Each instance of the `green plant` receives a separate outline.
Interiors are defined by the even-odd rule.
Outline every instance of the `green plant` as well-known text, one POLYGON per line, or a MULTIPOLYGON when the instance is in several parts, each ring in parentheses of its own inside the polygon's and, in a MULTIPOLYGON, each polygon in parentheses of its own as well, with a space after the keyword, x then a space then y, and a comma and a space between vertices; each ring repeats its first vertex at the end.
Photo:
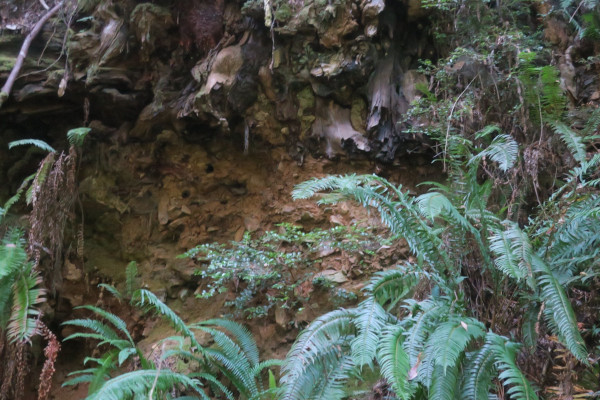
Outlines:
POLYGON ((436 184, 430 192, 417 197, 377 176, 335 176, 307 181, 297 186, 294 198, 307 198, 324 191, 332 191, 319 199, 321 205, 352 198, 367 208, 375 208, 391 231, 402 236, 416 257, 416 262, 377 274, 365 289, 366 298, 357 308, 336 310, 316 319, 298 338, 284 363, 281 394, 283 399, 318 398, 336 399, 348 396, 349 384, 367 368, 380 372, 398 398, 464 399, 487 399, 495 376, 503 383, 511 399, 536 399, 535 389, 516 364, 516 356, 520 345, 506 338, 512 328, 510 321, 501 321, 504 310, 504 296, 520 299, 519 306, 525 316, 521 337, 531 344, 535 343, 542 315, 548 327, 583 366, 588 364, 588 353, 565 288, 597 273, 600 241, 600 194, 589 187, 598 183, 586 176, 600 160, 599 155, 587 161, 582 141, 572 141, 570 148, 579 164, 570 174, 569 180, 541 208, 540 212, 524 227, 503 218, 504 209, 497 208, 490 199, 502 199, 501 193, 493 194, 491 182, 482 179, 479 172, 485 159, 496 162, 498 175, 506 173, 518 159, 518 146, 509 135, 490 137, 498 128, 487 127, 475 137, 490 144, 484 149, 459 135, 448 135, 446 158, 451 182, 449 186, 436 184), (424 301, 410 297, 418 282, 428 281, 429 295, 424 301))
POLYGON ((216 243, 200 245, 186 252, 182 257, 190 257, 208 264, 205 268, 197 270, 197 274, 207 279, 206 286, 198 297, 209 298, 217 294, 225 292, 231 288, 231 283, 235 281, 236 299, 226 302, 227 306, 233 307, 236 314, 244 313, 249 318, 266 316, 271 308, 276 305, 285 308, 294 308, 305 300, 298 295, 295 289, 304 282, 312 280, 312 274, 308 267, 321 258, 338 251, 361 256, 366 259, 374 256, 373 249, 378 248, 387 241, 368 230, 352 227, 337 226, 327 230, 316 229, 305 233, 300 227, 289 224, 280 224, 281 231, 269 231, 257 239, 252 239, 248 232, 240 242, 231 242, 229 247, 216 243))
MULTIPOLYGON (((174 312, 151 292, 143 288, 131 292, 130 303, 146 312, 155 312, 167 320, 178 335, 165 338, 156 344, 162 348, 161 354, 153 358, 143 353, 128 330, 126 322, 113 313, 94 306, 83 306, 78 308, 93 312, 97 317, 71 320, 63 324, 85 329, 87 332, 78 332, 67 337, 64 341, 82 338, 96 340, 104 352, 100 357, 87 357, 84 362, 93 366, 70 374, 76 376, 63 384, 68 385, 88 383, 88 399, 113 399, 144 398, 155 399, 172 398, 173 393, 187 393, 193 398, 210 399, 205 387, 227 399, 269 399, 273 389, 264 389, 261 376, 267 368, 279 365, 277 360, 259 361, 259 353, 251 334, 242 326, 229 320, 214 319, 188 325, 174 312), (194 331, 208 333, 214 342, 214 346, 204 347, 197 341, 194 331), (177 370, 177 359, 196 363, 198 371, 177 370), (219 372, 227 379, 223 384, 217 377, 219 372), (227 385, 231 385, 238 393, 236 397, 227 385), (129 372, 124 371, 128 363, 133 370, 129 372)), ((121 300, 129 295, 121 295, 114 286, 102 285, 121 300)), ((128 267, 128 282, 135 274, 135 263, 130 263, 128 267)), ((131 290, 131 282, 127 283, 127 290, 131 290)))
POLYGON ((7 337, 10 342, 27 343, 38 333, 38 322, 40 315, 39 304, 44 301, 44 290, 40 287, 41 279, 39 272, 33 269, 33 265, 28 259, 25 249, 25 243, 22 232, 16 229, 11 229, 4 237, 0 246, 0 329, 7 337))

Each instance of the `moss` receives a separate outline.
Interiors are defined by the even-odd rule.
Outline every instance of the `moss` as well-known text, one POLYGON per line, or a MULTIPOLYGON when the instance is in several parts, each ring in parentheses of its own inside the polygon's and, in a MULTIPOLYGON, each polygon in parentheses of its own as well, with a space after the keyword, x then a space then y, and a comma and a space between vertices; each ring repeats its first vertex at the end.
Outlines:
POLYGON ((293 16, 293 13, 291 7, 286 3, 280 3, 274 13, 275 18, 277 21, 284 22, 284 23, 288 20, 293 16))
POLYGON ((304 114, 305 110, 314 108, 315 104, 315 99, 314 95, 310 86, 306 86, 302 91, 298 92, 297 97, 299 109, 298 107, 298 117, 300 117, 304 114))
POLYGON ((11 56, 7 56, 0 54, 0 73, 3 72, 9 72, 13 67, 15 63, 16 59, 16 58, 11 56))

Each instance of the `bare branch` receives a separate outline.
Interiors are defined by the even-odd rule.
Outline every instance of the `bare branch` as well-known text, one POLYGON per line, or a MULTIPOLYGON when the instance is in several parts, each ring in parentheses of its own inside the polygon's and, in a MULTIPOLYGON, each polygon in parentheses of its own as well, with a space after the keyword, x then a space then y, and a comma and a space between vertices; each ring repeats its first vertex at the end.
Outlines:
POLYGON ((57 13, 65 1, 60 1, 39 20, 25 39, 21 48, 14 66, 10 74, 0 92, 0 109, 8 98, 12 89, 12 87, 17 78, 27 54, 32 41, 37 35, 47 20, 57 13))

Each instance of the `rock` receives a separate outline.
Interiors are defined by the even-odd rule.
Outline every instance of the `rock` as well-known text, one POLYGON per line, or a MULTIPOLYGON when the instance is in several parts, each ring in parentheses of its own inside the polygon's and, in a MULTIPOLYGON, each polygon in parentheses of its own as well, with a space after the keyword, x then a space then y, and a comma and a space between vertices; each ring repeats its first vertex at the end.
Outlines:
POLYGON ((208 77, 205 85, 201 91, 209 94, 215 85, 220 84, 227 88, 231 87, 234 82, 236 75, 243 64, 242 47, 240 45, 227 47, 219 52, 212 65, 211 71, 208 77))
POLYGON ((369 151, 368 141, 362 136, 361 132, 354 129, 351 123, 350 113, 350 109, 346 109, 339 106, 332 101, 326 103, 324 99, 319 99, 316 110, 317 118, 313 125, 313 135, 323 139, 324 147, 324 152, 330 159, 342 153, 342 141, 349 140, 356 144, 357 148, 363 151, 369 151))
POLYGON ((260 228, 260 222, 261 222, 258 218, 251 216, 249 216, 244 218, 244 225, 246 230, 250 232, 254 232, 260 228))
POLYGON ((79 281, 82 279, 83 275, 82 270, 78 268, 75 264, 71 263, 69 260, 65 260, 63 270, 63 275, 64 279, 71 281, 79 281))
POLYGON ((331 269, 327 269, 315 275, 314 278, 324 278, 332 282, 337 283, 343 283, 348 281, 348 279, 344 274, 343 272, 331 269))
POLYGON ((281 308, 277 308, 275 311, 275 320, 277 324, 281 327, 285 329, 287 328, 290 321, 291 320, 287 313, 285 309, 281 308))
POLYGON ((409 104, 421 97, 419 90, 417 88, 418 85, 422 85, 427 86, 427 80, 425 76, 419 73, 415 70, 409 70, 404 73, 402 79, 402 93, 405 99, 409 104))

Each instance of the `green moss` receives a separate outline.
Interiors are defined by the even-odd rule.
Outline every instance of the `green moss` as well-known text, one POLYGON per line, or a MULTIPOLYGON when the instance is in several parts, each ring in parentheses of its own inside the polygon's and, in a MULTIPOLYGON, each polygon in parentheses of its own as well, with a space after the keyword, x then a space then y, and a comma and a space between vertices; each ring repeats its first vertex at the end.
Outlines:
POLYGON ((7 56, 0 54, 0 72, 8 72, 13 68, 14 64, 15 64, 16 58, 11 56, 7 56))
POLYGON ((302 91, 298 92, 297 96, 299 108, 298 109, 298 117, 301 117, 304 113, 305 110, 309 109, 314 108, 315 104, 315 99, 314 95, 310 86, 306 86, 302 91))
POLYGON ((291 7, 286 3, 282 3, 277 6, 277 7, 274 13, 274 15, 276 20, 281 22, 285 22, 290 19, 293 15, 293 13, 291 7))

